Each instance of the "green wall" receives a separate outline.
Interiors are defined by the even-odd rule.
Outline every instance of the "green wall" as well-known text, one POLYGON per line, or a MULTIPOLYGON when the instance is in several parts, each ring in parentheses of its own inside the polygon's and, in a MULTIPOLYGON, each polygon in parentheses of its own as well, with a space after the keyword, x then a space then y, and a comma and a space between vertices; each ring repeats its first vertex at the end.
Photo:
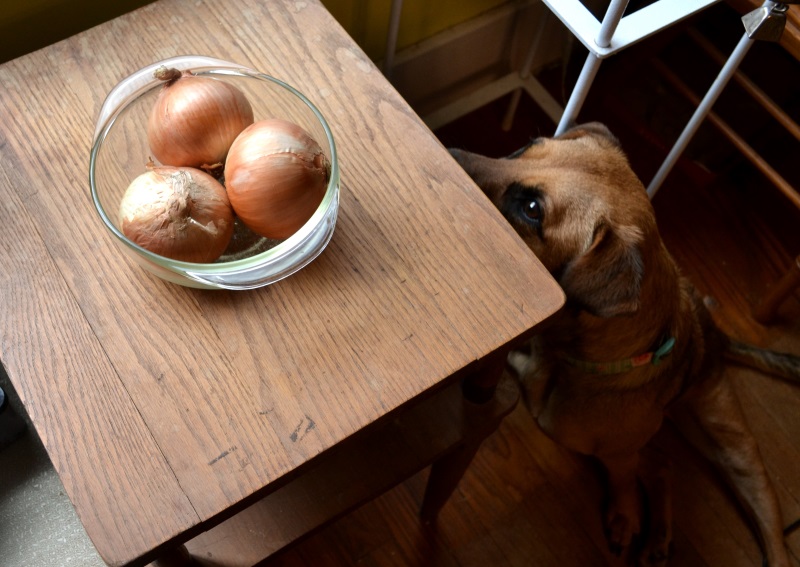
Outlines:
MULTIPOLYGON (((148 4, 152 0, 0 0, 0 63, 55 42, 141 6, 148 4)), ((398 39, 398 48, 409 46, 510 0, 404 0, 398 39)), ((323 0, 323 3, 369 56, 375 60, 383 58, 391 8, 391 0, 323 0)))

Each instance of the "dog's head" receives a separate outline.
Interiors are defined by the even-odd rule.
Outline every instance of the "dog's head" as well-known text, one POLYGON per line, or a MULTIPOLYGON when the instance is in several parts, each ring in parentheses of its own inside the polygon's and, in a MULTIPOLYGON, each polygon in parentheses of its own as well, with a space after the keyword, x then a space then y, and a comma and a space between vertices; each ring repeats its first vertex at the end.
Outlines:
POLYGON ((540 138, 506 158, 495 159, 459 150, 450 150, 454 157, 494 203, 560 284, 571 303, 597 316, 604 317, 634 313, 638 310, 644 267, 644 247, 657 236, 654 214, 644 187, 632 170, 617 140, 606 127, 598 123, 591 123, 570 129, 556 138, 540 138))

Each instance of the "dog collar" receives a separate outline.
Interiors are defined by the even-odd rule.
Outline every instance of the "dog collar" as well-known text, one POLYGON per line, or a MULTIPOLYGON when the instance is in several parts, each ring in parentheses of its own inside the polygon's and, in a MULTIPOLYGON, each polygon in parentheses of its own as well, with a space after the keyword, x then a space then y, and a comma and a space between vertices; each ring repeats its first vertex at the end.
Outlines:
POLYGON ((594 362, 581 360, 566 356, 562 358, 570 365, 590 374, 616 374, 626 372, 634 368, 650 364, 655 366, 659 364, 663 358, 671 352, 675 344, 675 337, 668 337, 661 345, 658 349, 630 358, 622 360, 610 362, 594 362))

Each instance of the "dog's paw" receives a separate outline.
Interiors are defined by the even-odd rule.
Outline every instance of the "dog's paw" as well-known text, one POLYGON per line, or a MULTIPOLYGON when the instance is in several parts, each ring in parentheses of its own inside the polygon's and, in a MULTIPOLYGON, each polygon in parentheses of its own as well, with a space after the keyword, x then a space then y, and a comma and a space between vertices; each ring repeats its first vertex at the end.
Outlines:
POLYGON ((660 533, 651 535, 640 552, 637 563, 637 567, 665 567, 669 559, 672 555, 672 540, 671 535, 665 530, 660 533))
POLYGON ((534 357, 529 353, 515 350, 510 352, 507 358, 508 367, 513 371, 518 379, 523 379, 536 371, 536 362, 534 357))
POLYGON ((664 567, 667 563, 672 554, 672 464, 668 457, 659 451, 650 447, 641 452, 641 457, 639 465, 639 477, 645 491, 645 498, 644 535, 642 544, 638 552, 637 567, 664 567))
POLYGON ((605 514, 605 530, 610 552, 619 557, 628 550, 641 533, 641 526, 643 507, 643 494, 639 485, 635 483, 631 485, 623 485, 610 489, 609 500, 605 514))
POLYGON ((640 524, 638 515, 620 511, 620 510, 609 511, 606 517, 605 527, 609 550, 612 554, 619 557, 631 546, 635 536, 639 534, 640 530, 640 524))

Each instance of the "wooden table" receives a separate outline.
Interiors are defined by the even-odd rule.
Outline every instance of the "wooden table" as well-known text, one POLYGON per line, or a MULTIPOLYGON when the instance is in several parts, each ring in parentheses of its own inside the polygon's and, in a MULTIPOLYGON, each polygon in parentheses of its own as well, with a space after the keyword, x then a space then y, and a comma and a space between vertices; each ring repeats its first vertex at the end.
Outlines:
MULTIPOLYGON (((465 425, 464 408, 437 402, 462 378, 470 377, 474 392, 491 394, 506 350, 561 306, 564 296, 546 272, 438 141, 319 2, 312 0, 163 0, 69 39, 0 66, 0 149, 0 358, 31 417, 83 525, 103 559, 111 565, 142 565, 161 557, 164 564, 184 542, 193 555, 209 557, 227 536, 214 537, 240 517, 273 519, 278 531, 304 510, 313 514, 327 489, 336 499, 354 486, 336 482, 327 472, 358 455, 363 466, 393 461, 372 432, 394 432, 395 442, 443 465, 443 479, 469 460, 469 451, 449 460, 440 458, 464 441, 417 431, 417 422, 465 425), (342 161, 341 217, 326 252, 304 270, 271 287, 245 292, 192 290, 164 282, 139 269, 122 255, 92 208, 87 178, 90 143, 96 116, 107 92, 123 77, 152 62, 185 53, 209 55, 258 69, 291 83, 312 98, 331 124, 342 161), (285 500, 258 511, 267 496, 285 500), (308 477, 311 483, 292 493, 292 486, 308 477)), ((342 510, 371 496, 352 493, 342 510)), ((405 457, 390 465, 409 469, 405 457)))

